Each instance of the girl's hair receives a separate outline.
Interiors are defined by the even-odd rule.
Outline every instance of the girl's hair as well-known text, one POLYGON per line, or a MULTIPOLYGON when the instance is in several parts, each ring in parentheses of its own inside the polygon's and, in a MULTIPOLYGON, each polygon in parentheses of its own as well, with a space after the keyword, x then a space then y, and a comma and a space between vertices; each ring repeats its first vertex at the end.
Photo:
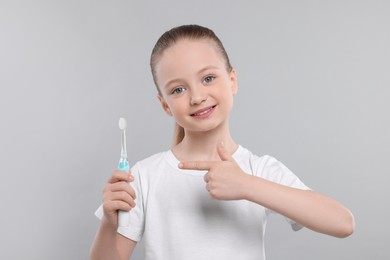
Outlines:
MULTIPOLYGON (((157 78, 155 68, 165 50, 174 45, 181 40, 185 39, 192 40, 209 40, 216 48, 216 49, 221 55, 225 62, 226 67, 227 71, 231 71, 232 67, 230 63, 228 55, 221 41, 220 40, 211 29, 202 26, 196 25, 184 25, 175 27, 168 31, 167 31, 159 38, 154 47, 151 54, 150 65, 153 78, 156 87, 159 95, 162 97, 162 93, 158 86, 157 82, 157 78)), ((176 123, 175 127, 173 145, 180 143, 184 137, 184 130, 181 126, 176 123)))

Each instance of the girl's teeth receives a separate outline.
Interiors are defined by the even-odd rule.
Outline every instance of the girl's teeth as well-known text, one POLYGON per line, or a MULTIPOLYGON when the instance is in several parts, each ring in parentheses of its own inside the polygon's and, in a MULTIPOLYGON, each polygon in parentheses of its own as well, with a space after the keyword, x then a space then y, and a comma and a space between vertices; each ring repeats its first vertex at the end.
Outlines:
POLYGON ((211 110, 211 108, 207 110, 199 113, 194 114, 196 115, 201 115, 205 114, 211 110))

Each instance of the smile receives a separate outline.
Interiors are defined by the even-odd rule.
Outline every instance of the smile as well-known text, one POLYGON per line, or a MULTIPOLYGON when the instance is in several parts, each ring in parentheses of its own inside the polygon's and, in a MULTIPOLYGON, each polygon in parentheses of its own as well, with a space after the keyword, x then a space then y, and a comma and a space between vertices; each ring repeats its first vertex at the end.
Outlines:
POLYGON ((193 117, 200 118, 204 118, 210 115, 213 111, 216 106, 215 104, 214 106, 212 106, 199 110, 192 114, 190 115, 193 117))

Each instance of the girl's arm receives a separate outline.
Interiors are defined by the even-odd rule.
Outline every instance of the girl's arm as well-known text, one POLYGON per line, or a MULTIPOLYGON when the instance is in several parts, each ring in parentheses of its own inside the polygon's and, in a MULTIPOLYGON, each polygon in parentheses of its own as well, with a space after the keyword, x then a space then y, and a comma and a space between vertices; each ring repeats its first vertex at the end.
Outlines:
POLYGON ((90 260, 107 260, 105 259, 120 260, 129 259, 137 243, 137 242, 124 237, 117 232, 117 227, 113 226, 108 222, 104 218, 102 219, 93 244, 91 248, 90 255, 90 260))
POLYGON ((203 161, 187 162, 182 162, 178 165, 181 169, 204 170, 208 171, 204 178, 206 184, 206 188, 211 198, 222 200, 234 200, 245 199, 263 206, 281 214, 302 225, 315 231, 338 237, 347 237, 353 233, 355 225, 354 218, 351 212, 340 203, 333 199, 313 191, 302 190, 275 183, 262 178, 250 175, 244 172, 226 150, 221 143, 218 147, 218 152, 222 161, 207 162, 203 161))
POLYGON ((135 190, 127 183, 133 181, 134 177, 130 174, 118 171, 115 171, 106 185, 103 191, 103 210, 104 214, 101 220, 100 225, 90 251, 90 260, 116 260, 129 259, 136 245, 136 242, 125 237, 117 233, 118 221, 118 210, 130 211, 135 205, 135 190))
POLYGON ((302 190, 285 186, 254 176, 248 175, 246 180, 243 183, 243 188, 245 192, 243 194, 244 198, 261 205, 281 214, 298 223, 312 230, 337 237, 341 238, 349 236, 353 233, 355 225, 354 218, 351 212, 340 203, 333 199, 316 192, 307 190, 302 190))

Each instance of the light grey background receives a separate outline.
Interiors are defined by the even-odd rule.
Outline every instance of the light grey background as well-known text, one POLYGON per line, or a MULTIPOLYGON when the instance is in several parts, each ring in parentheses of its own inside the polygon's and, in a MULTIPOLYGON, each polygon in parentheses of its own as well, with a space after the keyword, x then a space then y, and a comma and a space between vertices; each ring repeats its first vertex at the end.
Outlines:
MULTIPOLYGON (((280 216, 273 216, 270 220, 266 237, 266 252, 269 260, 294 259, 390 259, 389 160, 390 150, 389 123, 390 73, 390 5, 388 1, 138 1, 34 1, 0 0, 0 166, 1 178, 0 201, 0 259, 86 259, 98 224, 93 214, 101 202, 101 190, 117 164, 119 157, 118 117, 126 117, 130 123, 128 138, 130 160, 134 162, 170 147, 173 122, 160 109, 148 65, 150 52, 156 40, 166 30, 179 24, 196 23, 211 27, 221 38, 238 72, 239 90, 231 120, 233 134, 237 141, 257 154, 271 154, 283 162, 313 189, 338 199, 353 211, 357 222, 356 232, 348 239, 337 239, 305 230, 294 233, 280 216)), ((141 259, 143 248, 137 247, 134 259, 141 259)))

